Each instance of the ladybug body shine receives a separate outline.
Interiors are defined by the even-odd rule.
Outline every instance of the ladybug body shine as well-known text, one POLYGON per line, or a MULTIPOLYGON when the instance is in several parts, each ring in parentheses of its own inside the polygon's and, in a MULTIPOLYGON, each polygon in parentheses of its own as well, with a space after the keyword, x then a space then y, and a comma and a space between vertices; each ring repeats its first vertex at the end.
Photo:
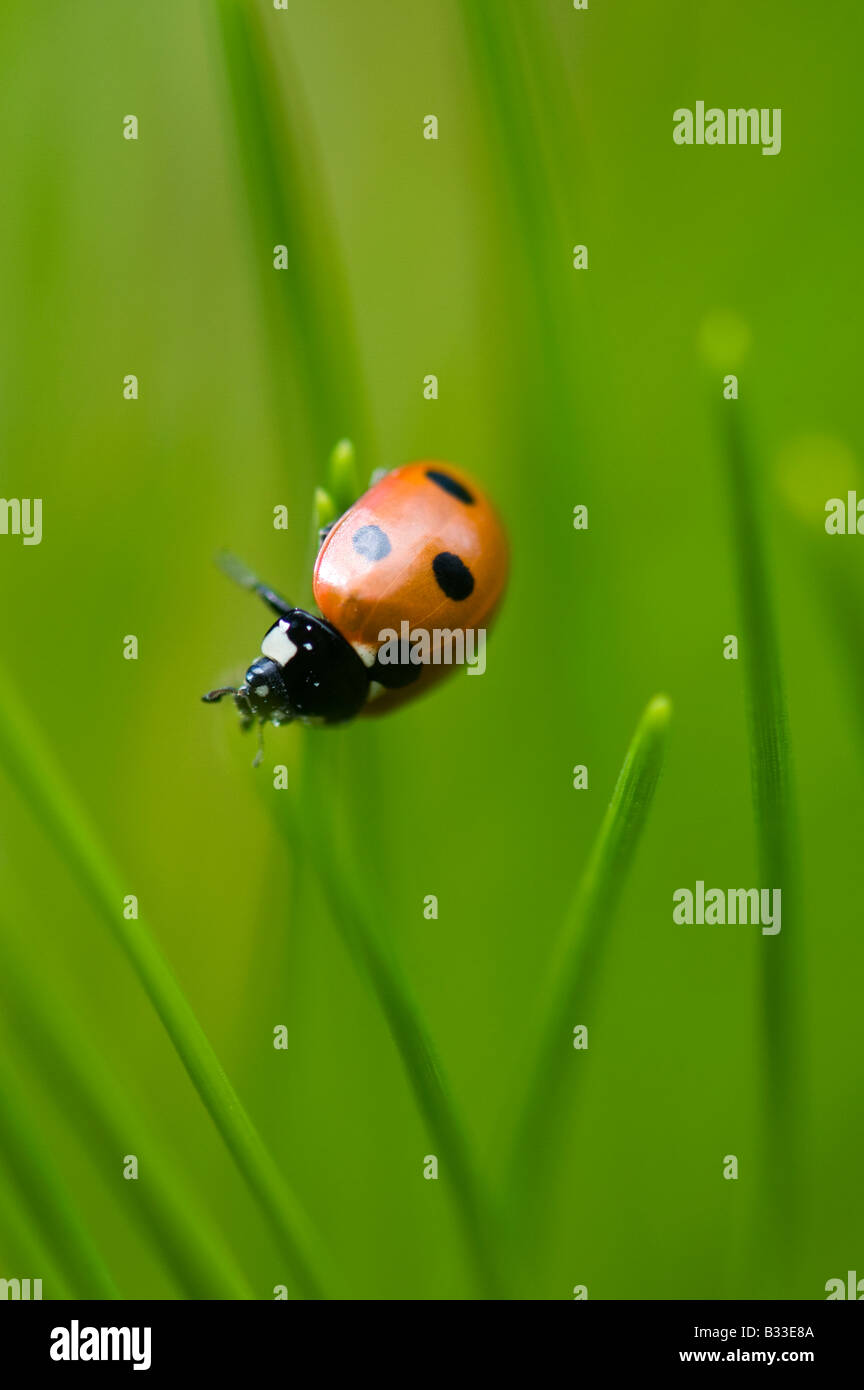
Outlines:
POLYGON ((392 634, 440 634, 463 643, 468 634, 484 633, 503 595, 508 571, 507 541, 495 511, 471 479, 450 465, 429 462, 404 465, 382 476, 324 535, 314 569, 313 592, 321 617, 297 609, 250 575, 240 580, 263 598, 279 617, 262 640, 261 655, 249 668, 243 686, 209 692, 203 699, 213 701, 231 693, 246 727, 257 721, 279 724, 295 721, 336 724, 362 714, 381 714, 429 689, 453 667, 417 656, 434 648, 401 643, 399 660, 392 660, 392 634))

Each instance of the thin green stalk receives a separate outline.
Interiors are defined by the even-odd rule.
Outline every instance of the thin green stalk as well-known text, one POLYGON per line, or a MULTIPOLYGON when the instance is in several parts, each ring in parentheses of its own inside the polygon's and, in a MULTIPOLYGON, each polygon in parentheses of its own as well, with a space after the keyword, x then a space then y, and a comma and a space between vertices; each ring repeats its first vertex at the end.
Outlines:
POLYGON ((756 476, 738 401, 723 401, 719 426, 724 441, 731 503, 733 537, 742 630, 740 652, 746 684, 751 750, 751 772, 759 870, 763 887, 782 890, 782 933, 760 938, 761 1012, 765 1066, 761 1108, 766 1124, 766 1176, 776 1200, 790 1200, 794 1157, 793 1131, 798 1074, 797 1009, 794 993, 795 962, 799 959, 800 890, 797 866, 799 854, 785 695, 756 476))
POLYGON ((0 1153, 0 1269, 4 1278, 26 1278, 42 1280, 42 1298, 58 1300, 71 1298, 73 1293, 49 1246, 19 1201, 16 1178, 8 1165, 4 1165, 0 1153))
POLYGON ((320 762, 306 780, 307 798, 301 809, 290 792, 276 792, 270 786, 264 796, 282 837, 291 845, 292 853, 310 863, 329 907, 333 921, 353 959, 370 984, 393 1039, 418 1108, 427 1125, 441 1165, 440 1173, 448 1184, 480 1291, 484 1297, 503 1297, 498 1244, 498 1221, 478 1178, 470 1148, 420 1010, 391 951, 381 937, 358 890, 359 876, 342 847, 335 853, 332 820, 326 803, 333 790, 320 762))
POLYGON ((221 0, 208 5, 219 33, 220 48, 228 76, 243 175, 246 182, 253 236, 253 260, 259 272, 263 307, 272 337, 273 386, 284 439, 290 438, 295 423, 285 389, 286 374, 298 374, 297 394, 309 422, 313 452, 321 459, 329 452, 334 437, 347 433, 368 451, 370 437, 356 351, 354 317, 346 285, 338 237, 320 171, 315 136, 303 104, 299 82, 292 73, 285 82, 276 65, 273 46, 279 41, 282 69, 289 63, 284 25, 246 0, 221 0), (273 247, 287 246, 288 268, 273 268, 273 247))
POLYGON ((845 554, 838 558, 836 551, 832 552, 822 525, 817 529, 798 525, 800 541, 806 552, 813 577, 813 585, 818 591, 823 605, 824 617, 839 655, 838 666, 847 685, 858 739, 864 750, 864 590, 857 561, 849 561, 845 554))
POLYGON ((5 1009, 16 1024, 16 1037, 29 1048, 42 1073, 52 1081, 52 1090, 86 1139, 100 1170, 119 1173, 120 1156, 129 1150, 146 1155, 146 1173, 135 1186, 134 1200, 129 1207, 176 1277, 186 1299, 246 1299, 255 1297, 248 1283, 180 1183, 161 1145, 98 1050, 89 1043, 72 1008, 42 977, 34 981, 6 927, 0 931, 0 973, 3 981, 5 1009))
MULTIPOLYGON (((14 1175, 21 1193, 29 1208, 31 1221, 52 1253, 75 1297, 110 1300, 121 1297, 115 1283, 68 1194, 65 1184, 40 1133, 33 1124, 17 1083, 4 1057, 0 1054, 0 1139, 6 1160, 14 1175)), ((33 1271, 33 1277, 41 1277, 40 1271, 33 1271)))
POLYGON ((75 794, 56 765, 33 722, 5 677, 0 677, 0 756, 11 778, 41 822, 128 957, 200 1097, 270 1225, 301 1292, 310 1299, 324 1296, 323 1258, 318 1239, 296 1197, 285 1182, 225 1074, 191 1006, 143 920, 126 920, 121 909, 129 885, 122 880, 75 794))
MULTIPOLYGON (((529 371, 537 371, 543 388, 536 393, 543 406, 529 420, 528 433, 544 433, 543 449, 549 459, 559 458, 566 477, 572 464, 573 450, 584 429, 579 404, 579 377, 568 278, 578 273, 568 268, 570 246, 578 240, 582 178, 573 165, 573 111, 564 88, 564 74, 555 48, 547 33, 548 21, 535 14, 525 15, 523 0, 497 0, 493 3, 457 0, 483 100, 481 110, 487 126, 489 160, 498 174, 505 207, 505 219, 496 219, 496 237, 509 230, 519 249, 514 253, 524 273, 527 290, 517 300, 508 295, 508 312, 519 316, 513 330, 531 346, 523 351, 518 370, 522 387, 529 371), (541 84, 545 100, 561 113, 562 143, 549 139, 549 130, 538 122, 533 86, 541 84)), ((524 389, 516 393, 523 414, 526 409, 524 389)))
POLYGON ((668 697, 658 694, 648 704, 634 734, 584 874, 566 917, 552 963, 548 986, 543 997, 540 1041, 522 1106, 513 1149, 512 1185, 521 1202, 535 1210, 544 1189, 541 1170, 553 1151, 552 1130, 562 1120, 579 1079, 579 1058, 572 1045, 573 1025, 585 1022, 619 898, 652 804, 663 764, 671 707, 668 697))

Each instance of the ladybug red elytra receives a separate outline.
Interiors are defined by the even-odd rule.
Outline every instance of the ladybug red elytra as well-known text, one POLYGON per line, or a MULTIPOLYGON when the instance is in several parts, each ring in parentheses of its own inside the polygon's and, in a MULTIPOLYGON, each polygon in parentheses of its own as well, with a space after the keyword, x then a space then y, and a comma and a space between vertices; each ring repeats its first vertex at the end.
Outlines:
POLYGON ((422 462, 401 466, 383 476, 323 534, 313 576, 313 592, 321 617, 295 607, 249 573, 234 571, 234 577, 261 597, 279 616, 262 641, 261 656, 249 666, 243 685, 211 691, 202 698, 210 703, 232 694, 247 729, 255 722, 279 724, 295 721, 336 725, 360 714, 381 714, 427 690, 454 667, 446 654, 464 647, 467 636, 484 635, 507 586, 508 554, 505 532, 491 505, 470 477, 448 464, 422 462))

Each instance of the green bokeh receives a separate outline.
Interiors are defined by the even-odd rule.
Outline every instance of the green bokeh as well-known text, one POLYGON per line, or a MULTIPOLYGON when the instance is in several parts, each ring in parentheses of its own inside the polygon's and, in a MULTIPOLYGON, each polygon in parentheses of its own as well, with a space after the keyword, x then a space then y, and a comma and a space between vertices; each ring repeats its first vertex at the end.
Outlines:
MULTIPOLYGON (((329 1243, 345 1291, 358 1298, 461 1298, 474 1290, 446 1188, 421 1176, 430 1144, 385 1025, 299 858, 274 833, 257 785, 282 760, 299 776, 298 744, 332 737, 339 769, 326 793, 353 825, 375 915, 420 999, 490 1192, 498 1193, 528 1072, 544 971, 641 708, 660 689, 675 703, 668 767, 609 937, 599 989, 584 1018, 591 1035, 550 1167, 552 1221, 517 1246, 514 1294, 565 1299, 581 1283, 593 1298, 824 1297, 825 1281, 863 1263, 861 1082, 861 650, 853 621, 864 598, 855 540, 824 535, 823 502, 860 482, 860 7, 782 0, 642 0, 574 11, 568 0, 342 0, 253 4, 310 181, 304 212, 323 261, 309 286, 329 378, 310 390, 307 348, 273 310, 272 234, 265 232, 210 0, 89 0, 48 8, 15 0, 0 15, 5 214, 0 225, 0 493, 44 498, 42 545, 0 535, 4 664, 114 855, 250 1114, 329 1243), (225 545, 299 600, 308 602, 313 490, 325 477, 322 436, 357 435, 363 473, 420 457, 452 459, 488 487, 509 525, 514 572, 481 681, 459 677, 396 716, 330 733, 271 731, 260 772, 228 709, 200 705, 202 691, 237 676, 258 648, 266 616, 212 564, 225 545), (747 327, 739 403, 759 464, 791 722, 805 899, 794 961, 801 1005, 799 1124, 788 1160, 799 1186, 783 1245, 767 1218, 757 957, 788 942, 748 928, 676 928, 671 919, 674 888, 757 884, 743 664, 722 660, 723 635, 740 631, 717 403, 725 315, 747 327), (707 104, 783 108, 783 152, 674 146, 672 110, 707 104), (354 310, 356 347, 330 315, 344 278, 354 310), (589 246, 589 270, 571 269, 573 244, 589 246), (726 1153, 740 1157, 738 1183, 721 1179, 726 1153), (589 765, 589 790, 572 790, 574 764, 589 765), (125 374, 140 377, 140 400, 123 401, 125 374), (589 530, 572 530, 574 504, 589 506, 589 530), (139 636, 139 661, 122 660, 124 635, 139 636), (121 138, 127 112, 140 119, 138 142, 121 138), (423 400, 426 374, 439 375, 440 400, 423 400), (438 142, 421 138, 428 112, 441 122, 438 142), (272 1049, 274 1025, 288 1026, 288 1052, 272 1049), (289 531, 273 530, 275 505, 288 507, 289 531), (440 898, 437 923, 422 917, 428 893, 440 898)), ((39 979, 66 997, 261 1298, 291 1279, 133 974, 35 818, 2 782, 1 913, 39 979)), ((178 1296, 158 1249, 130 1219, 137 1188, 62 1107, 49 1067, 37 1066, 12 1015, 1 1036, 66 1186, 125 1297, 178 1296)), ((21 1224, 0 1222, 0 1276, 22 1275, 21 1224)))

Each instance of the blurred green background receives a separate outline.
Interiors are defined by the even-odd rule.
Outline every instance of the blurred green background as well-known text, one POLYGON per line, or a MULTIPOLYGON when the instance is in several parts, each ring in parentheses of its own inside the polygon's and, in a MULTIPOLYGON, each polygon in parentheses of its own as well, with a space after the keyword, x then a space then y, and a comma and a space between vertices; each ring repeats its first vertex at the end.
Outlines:
MULTIPOLYGON (((0 13, 4 212, 0 226, 0 493, 44 499, 42 545, 0 536, 4 669, 99 832, 261 1134, 328 1246, 342 1297, 433 1299, 478 1296, 443 1165, 438 1182, 423 1180, 423 1156, 436 1152, 379 1009, 297 847, 275 830, 265 804, 275 762, 318 784, 366 867, 361 893, 422 1006, 488 1192, 513 1234, 507 1292, 521 1298, 649 1298, 824 1297, 824 1282, 864 1263, 861 1083, 863 582, 854 539, 824 535, 824 501, 861 484, 859 80, 860 6, 787 0, 660 0, 574 8, 567 0, 329 0, 323 5, 156 0, 36 6, 13 0, 0 13), (449 459, 475 474, 497 502, 511 534, 514 572, 481 681, 458 677, 394 717, 333 732, 271 731, 260 771, 230 709, 203 707, 200 693, 242 674, 268 624, 263 608, 220 576, 212 556, 225 545, 302 603, 310 600, 312 495, 333 442, 353 437, 363 473, 419 458, 449 459), (791 725, 805 898, 796 938, 672 924, 672 891, 686 885, 757 885, 743 663, 722 660, 723 635, 741 632, 718 406, 726 370, 740 371, 742 417, 758 462, 791 725), (530 1073, 545 970, 641 709, 661 689, 675 704, 666 771, 607 942, 597 992, 572 1018, 588 1025, 549 1152, 537 1156, 548 1219, 520 1223, 534 1192, 505 1186, 510 1145, 530 1073), (758 972, 761 953, 789 949, 799 1007, 794 1205, 776 1229, 768 1223, 758 972), (783 153, 673 145, 672 111, 705 104, 783 108, 783 153), (734 313, 751 339, 741 364, 704 353, 705 319, 734 313), (739 1156, 739 1181, 722 1180, 723 1155, 739 1156), (574 244, 588 245, 589 270, 572 269, 574 244), (573 765, 588 764, 588 790, 572 789, 573 765), (573 531, 575 504, 589 506, 589 530, 573 531), (289 270, 271 268, 277 243, 289 245, 289 270), (438 142, 422 139, 425 115, 439 117, 438 142), (438 921, 423 919, 424 895, 439 896, 438 921), (140 399, 123 400, 126 374, 139 376, 140 399), (138 635, 140 659, 123 660, 125 635, 138 635), (127 113, 141 122, 137 143, 122 138, 127 113), (423 398, 428 373, 440 377, 438 401, 423 398), (271 525, 276 505, 288 507, 289 531, 271 525)), ((57 1177, 124 1297, 188 1296, 136 1204, 152 1173, 142 1129, 115 1152, 71 1106, 28 999, 61 997, 72 1010, 65 1051, 71 1064, 97 1050, 159 1149, 162 1171, 262 1299, 293 1278, 132 971, 38 815, 3 779, 0 915, 30 984, 4 974, 2 1048, 57 1177), (122 1180, 123 1154, 139 1155, 139 1182, 122 1180)), ((0 1170, 0 1277, 46 1275, 44 1297, 84 1292, 11 1164, 0 1170)), ((313 825, 344 872, 327 819, 313 825)))

